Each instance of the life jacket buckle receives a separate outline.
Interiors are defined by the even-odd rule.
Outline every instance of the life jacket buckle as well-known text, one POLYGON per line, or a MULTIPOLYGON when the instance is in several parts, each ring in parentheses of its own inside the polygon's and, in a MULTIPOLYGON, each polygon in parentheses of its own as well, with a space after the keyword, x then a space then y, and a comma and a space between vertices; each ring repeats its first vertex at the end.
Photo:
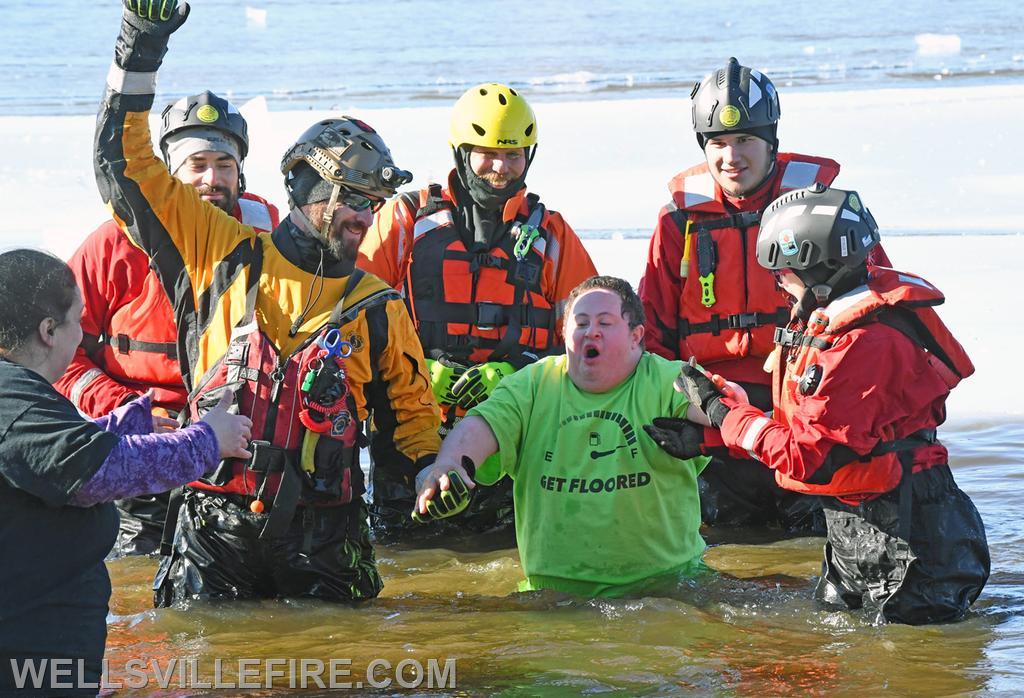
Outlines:
POLYGON ((732 314, 727 317, 727 324, 730 329, 745 329, 759 326, 759 315, 755 312, 749 313, 740 313, 732 314))
POLYGON ((505 309, 501 304, 484 301, 477 302, 476 322, 474 323, 479 330, 493 330, 500 326, 506 324, 505 319, 506 318, 505 309))

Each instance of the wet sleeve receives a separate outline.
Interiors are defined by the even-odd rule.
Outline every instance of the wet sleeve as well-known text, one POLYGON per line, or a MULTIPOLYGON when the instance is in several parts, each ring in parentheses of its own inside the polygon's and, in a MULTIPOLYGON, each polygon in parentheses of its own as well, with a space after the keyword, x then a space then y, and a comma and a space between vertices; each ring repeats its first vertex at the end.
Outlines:
POLYGON ((382 466, 396 468, 413 478, 418 470, 415 463, 436 457, 440 442, 437 432, 440 422, 440 413, 432 392, 420 343, 403 301, 396 298, 366 310, 367 331, 369 336, 367 351, 373 365, 371 383, 363 389, 367 406, 372 410, 376 433, 373 444, 374 460, 382 466))
POLYGON ((402 271, 412 243, 415 212, 410 211, 402 196, 396 196, 391 199, 376 215, 359 249, 356 266, 377 276, 396 289, 400 288, 404 280, 402 271))
POLYGON ((78 488, 69 502, 72 506, 86 507, 101 503, 148 494, 164 492, 197 479, 217 464, 219 456, 217 441, 211 427, 203 421, 177 431, 157 434, 132 434, 122 437, 92 477, 78 488))
POLYGON ((519 457, 531 412, 533 393, 532 377, 536 373, 533 364, 502 380, 494 390, 488 399, 471 409, 467 414, 478 416, 484 419, 494 434, 498 444, 502 472, 514 478, 518 472, 519 457))
POLYGON ((639 285, 638 293, 643 304, 646 317, 645 330, 645 342, 647 350, 671 360, 682 358, 679 354, 678 324, 679 312, 678 304, 685 281, 679 272, 683 257, 684 235, 677 227, 669 210, 665 208, 661 213, 649 245, 647 264, 639 285))
POLYGON ((868 454, 880 441, 896 438, 892 425, 923 408, 936 396, 932 390, 916 392, 929 395, 927 400, 908 399, 907 387, 927 379, 912 369, 920 363, 919 352, 908 339, 872 324, 869 331, 855 330, 840 337, 832 348, 819 356, 823 371, 820 385, 814 393, 800 398, 787 426, 768 417, 751 405, 742 405, 731 410, 722 425, 723 438, 728 446, 741 449, 766 465, 800 481, 807 481, 826 464, 868 454))
POLYGON ((0 461, 0 475, 12 487, 27 492, 53 507, 64 506, 78 488, 92 477, 117 444, 118 437, 81 416, 70 403, 56 395, 44 396, 16 418, 2 438, 3 457, 0 461))
POLYGON ((588 252, 569 224, 556 212, 551 212, 547 225, 550 232, 553 244, 546 255, 551 261, 550 297, 547 299, 555 310, 556 319, 555 329, 559 344, 564 344, 563 324, 566 302, 571 291, 585 280, 597 274, 595 266, 588 252))

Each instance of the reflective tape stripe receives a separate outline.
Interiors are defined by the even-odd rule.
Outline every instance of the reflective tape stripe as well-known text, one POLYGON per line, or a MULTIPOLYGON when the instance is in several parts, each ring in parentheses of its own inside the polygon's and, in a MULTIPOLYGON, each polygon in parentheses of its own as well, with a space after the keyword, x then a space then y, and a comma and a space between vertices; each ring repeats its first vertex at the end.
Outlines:
POLYGON ((270 232, 272 229, 272 221, 268 207, 264 204, 260 202, 244 198, 240 198, 238 202, 240 209, 242 223, 253 227, 259 230, 270 232))
POLYGON ((715 200, 715 183, 713 178, 709 172, 703 174, 686 177, 683 185, 684 195, 684 207, 688 208, 715 200))
POLYGON ((157 72, 127 72, 112 62, 107 78, 107 85, 116 92, 126 95, 150 95, 155 94, 157 72))
POLYGON ((740 440, 740 447, 747 451, 751 456, 756 458, 756 456, 752 451, 755 441, 763 429, 772 421, 766 417, 758 417, 748 426, 740 440))
POLYGON ((92 382, 104 374, 99 368, 93 368, 85 372, 74 384, 69 397, 71 402, 81 411, 80 401, 83 390, 92 382))
POLYGON ((415 223, 414 227, 413 240, 417 239, 426 233, 436 228, 444 226, 449 226, 454 224, 453 218, 451 212, 446 209, 434 213, 429 216, 419 219, 415 223))
POLYGON ((806 187, 811 185, 815 180, 820 169, 818 164, 794 161, 787 164, 780 187, 780 191, 784 191, 806 187))

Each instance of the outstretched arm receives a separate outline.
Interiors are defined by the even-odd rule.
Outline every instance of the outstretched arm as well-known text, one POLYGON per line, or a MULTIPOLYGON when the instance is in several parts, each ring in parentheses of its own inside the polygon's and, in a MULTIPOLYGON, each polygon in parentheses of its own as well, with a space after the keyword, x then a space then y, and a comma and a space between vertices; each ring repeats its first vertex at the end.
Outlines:
POLYGON ((225 346, 232 328, 245 313, 241 303, 230 306, 209 299, 225 298, 229 286, 246 286, 255 244, 260 244, 251 229, 202 199, 194 188, 172 177, 162 161, 154 155, 149 128, 149 114, 154 98, 156 72, 166 51, 169 36, 184 22, 189 10, 187 4, 177 5, 176 0, 125 0, 125 10, 104 97, 97 119, 94 155, 98 189, 124 231, 151 259, 170 296, 179 332, 178 348, 186 387, 193 387, 192 369, 200 376, 206 369, 201 345, 225 346))

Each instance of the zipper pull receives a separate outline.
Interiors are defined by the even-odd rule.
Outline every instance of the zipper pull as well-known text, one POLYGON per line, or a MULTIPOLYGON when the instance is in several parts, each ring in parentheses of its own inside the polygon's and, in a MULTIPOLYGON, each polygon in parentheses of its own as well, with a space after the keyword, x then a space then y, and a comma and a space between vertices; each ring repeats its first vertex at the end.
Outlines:
POLYGON ((279 363, 270 376, 272 383, 269 398, 271 403, 277 403, 279 397, 281 386, 285 378, 285 375, 280 364, 279 363))

